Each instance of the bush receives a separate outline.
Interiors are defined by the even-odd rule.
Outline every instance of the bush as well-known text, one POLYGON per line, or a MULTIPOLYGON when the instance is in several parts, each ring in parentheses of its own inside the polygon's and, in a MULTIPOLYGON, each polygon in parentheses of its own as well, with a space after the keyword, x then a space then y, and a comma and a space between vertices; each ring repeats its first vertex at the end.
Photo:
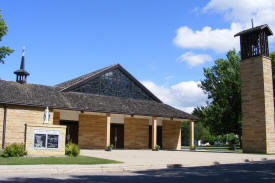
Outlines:
POLYGON ((71 142, 67 144, 66 143, 65 154, 68 155, 70 157, 75 157, 79 155, 80 153, 80 149, 77 144, 75 144, 71 142))
POLYGON ((107 147, 107 151, 112 151, 113 147, 113 144, 111 144, 107 147))
POLYGON ((155 148, 156 151, 159 151, 160 147, 159 145, 156 145, 155 148))
POLYGON ((233 145, 238 145, 239 143, 239 141, 237 137, 234 137, 228 142, 233 145))
POLYGON ((210 145, 214 145, 215 141, 215 137, 214 136, 210 136, 209 139, 209 141, 208 141, 210 145))
POLYGON ((10 145, 7 145, 3 152, 2 156, 5 157, 21 157, 27 154, 27 151, 26 153, 25 148, 23 144, 18 144, 14 143, 10 145))

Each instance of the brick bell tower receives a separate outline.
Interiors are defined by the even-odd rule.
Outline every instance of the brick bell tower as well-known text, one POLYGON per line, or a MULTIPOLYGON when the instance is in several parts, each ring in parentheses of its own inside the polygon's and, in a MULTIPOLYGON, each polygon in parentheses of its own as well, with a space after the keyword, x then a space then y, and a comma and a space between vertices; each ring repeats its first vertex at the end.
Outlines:
POLYGON ((243 151, 247 153, 275 153, 275 139, 274 116, 274 106, 273 89, 272 72, 271 59, 269 58, 268 37, 273 34, 268 25, 260 25, 262 26, 253 27, 236 34, 234 37, 240 36, 241 56, 240 68, 241 82, 242 112, 242 141, 243 151))

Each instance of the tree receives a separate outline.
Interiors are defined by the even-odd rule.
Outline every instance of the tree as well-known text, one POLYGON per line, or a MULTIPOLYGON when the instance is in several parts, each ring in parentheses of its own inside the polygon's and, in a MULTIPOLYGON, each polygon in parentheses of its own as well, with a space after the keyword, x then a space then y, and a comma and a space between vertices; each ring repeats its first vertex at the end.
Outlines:
POLYGON ((201 122, 210 129, 211 134, 220 135, 229 133, 233 133, 241 135, 241 98, 240 75, 240 55, 234 50, 230 50, 227 54, 227 59, 217 59, 214 65, 210 68, 204 68, 204 73, 205 79, 201 81, 201 85, 200 86, 202 89, 208 96, 209 101, 207 106, 203 107, 197 107, 193 113, 199 117, 201 122))
MULTIPOLYGON (((0 63, 4 63, 4 58, 5 60, 6 56, 10 55, 14 50, 13 50, 8 47, 4 46, 0 47, 0 63)), ((1 9, 0 12, 0 41, 1 41, 3 36, 7 34, 8 28, 3 18, 2 19, 1 9)))
MULTIPOLYGON (((230 50, 227 54, 227 59, 217 59, 214 66, 210 68, 204 68, 204 73, 205 79, 202 81, 200 86, 203 90, 208 96, 210 102, 205 106, 198 107, 194 109, 193 114, 199 117, 201 122, 205 127, 209 127, 211 134, 216 135, 222 135, 232 133, 237 134, 241 137, 241 97, 240 74, 240 57, 235 50, 230 50)), ((274 100, 275 105, 275 52, 271 52, 270 56, 272 63, 273 84, 274 100)))
MULTIPOLYGON (((209 130, 206 126, 205 128, 201 122, 195 122, 194 127, 194 132, 195 130, 194 137, 196 143, 198 139, 199 140, 207 141, 209 136, 210 136, 209 130)), ((182 122, 181 125, 181 135, 182 133, 181 139, 182 145, 189 145, 190 141, 189 143, 190 137, 189 139, 190 133, 190 123, 188 122, 182 122)))

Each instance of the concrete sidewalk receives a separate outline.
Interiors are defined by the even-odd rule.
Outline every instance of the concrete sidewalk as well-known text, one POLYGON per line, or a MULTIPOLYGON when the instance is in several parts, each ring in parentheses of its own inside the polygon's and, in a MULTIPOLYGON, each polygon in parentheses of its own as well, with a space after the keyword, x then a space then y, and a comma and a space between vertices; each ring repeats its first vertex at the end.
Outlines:
POLYGON ((174 165, 176 164, 187 167, 192 166, 207 166, 215 164, 225 164, 240 163, 256 161, 269 160, 275 160, 275 155, 251 154, 238 153, 224 152, 202 151, 198 150, 199 151, 191 151, 187 150, 175 151, 169 151, 163 150, 159 151, 145 150, 114 150, 111 152, 100 150, 82 150, 81 153, 82 155, 103 158, 107 159, 111 159, 123 162, 127 165, 152 166, 174 165))
POLYGON ((190 151, 157 151, 159 152, 148 150, 114 150, 111 152, 107 152, 103 150, 81 150, 81 155, 96 157, 115 160, 125 162, 121 164, 112 164, 90 165, 8 165, 0 166, 0 170, 1 174, 14 174, 18 175, 23 174, 41 174, 42 172, 46 174, 64 174, 77 173, 100 172, 124 172, 140 170, 157 169, 161 169, 177 167, 184 167, 207 166, 215 165, 220 164, 230 164, 252 162, 256 161, 275 160, 275 155, 246 154, 238 153, 226 153, 212 152, 190 151))

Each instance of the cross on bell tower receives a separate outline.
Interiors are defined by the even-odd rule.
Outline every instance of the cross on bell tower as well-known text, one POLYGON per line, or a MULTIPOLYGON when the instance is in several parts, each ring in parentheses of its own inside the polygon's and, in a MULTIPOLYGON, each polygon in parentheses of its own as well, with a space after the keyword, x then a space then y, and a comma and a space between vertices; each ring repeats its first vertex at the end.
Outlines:
POLYGON ((20 69, 15 71, 14 74, 16 74, 16 82, 23 84, 27 82, 27 76, 31 75, 25 70, 25 62, 24 57, 25 47, 23 47, 22 50, 22 55, 20 69))

